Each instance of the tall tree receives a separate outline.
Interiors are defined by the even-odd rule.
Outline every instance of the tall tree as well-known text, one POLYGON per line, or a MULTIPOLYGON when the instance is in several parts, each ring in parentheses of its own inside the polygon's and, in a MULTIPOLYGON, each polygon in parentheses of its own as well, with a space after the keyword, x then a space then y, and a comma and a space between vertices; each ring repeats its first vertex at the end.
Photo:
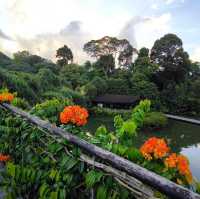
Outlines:
POLYGON ((64 46, 58 49, 56 53, 56 57, 59 59, 57 61, 58 65, 62 66, 67 65, 68 65, 69 61, 72 63, 73 61, 73 54, 71 50, 68 46, 64 45, 64 46))
POLYGON ((157 78, 162 85, 167 83, 168 82, 173 81, 177 83, 182 82, 180 81, 184 80, 185 76, 188 71, 190 66, 190 62, 188 54, 185 52, 182 45, 183 45, 181 40, 177 35, 173 34, 166 34, 161 38, 155 41, 154 45, 151 51, 150 57, 152 62, 155 63, 159 65, 159 69, 157 74, 157 78))
POLYGON ((120 66, 126 66, 131 65, 133 52, 136 52, 136 48, 135 50, 128 41, 129 40, 124 39, 120 40, 115 37, 112 37, 106 36, 102 38, 97 40, 92 40, 85 44, 83 50, 92 57, 99 59, 101 56, 112 55, 116 61, 117 59, 120 66))
POLYGON ((115 67, 115 62, 113 57, 110 53, 109 55, 102 55, 95 64, 95 66, 99 67, 97 68, 102 68, 106 76, 107 76, 112 73, 113 73, 113 71, 115 67))

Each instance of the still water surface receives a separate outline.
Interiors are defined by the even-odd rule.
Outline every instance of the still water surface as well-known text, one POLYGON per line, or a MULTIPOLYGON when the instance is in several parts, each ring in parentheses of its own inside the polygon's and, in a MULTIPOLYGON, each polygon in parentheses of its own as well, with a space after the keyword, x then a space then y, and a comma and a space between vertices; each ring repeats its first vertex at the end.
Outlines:
MULTIPOLYGON (((187 156, 190 162, 190 167, 194 176, 199 180, 200 180, 200 126, 190 124, 176 121, 172 120, 169 120, 167 127, 163 129, 159 130, 147 130, 139 132, 137 137, 135 139, 135 146, 139 147, 147 139, 152 136, 161 137, 165 138, 168 142, 171 149, 176 152, 179 152, 187 156)), ((104 124, 109 130, 113 130, 113 118, 111 117, 92 117, 89 121, 86 127, 90 132, 95 132, 95 129, 101 125, 104 124)))

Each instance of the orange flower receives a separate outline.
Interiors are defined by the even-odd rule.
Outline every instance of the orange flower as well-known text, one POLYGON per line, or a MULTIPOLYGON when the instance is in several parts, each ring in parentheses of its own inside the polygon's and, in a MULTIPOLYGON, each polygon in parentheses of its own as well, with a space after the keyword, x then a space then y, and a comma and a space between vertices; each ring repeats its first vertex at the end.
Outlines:
POLYGON ((87 123, 88 113, 86 109, 81 107, 77 105, 73 105, 75 106, 69 106, 64 108, 63 112, 60 113, 60 119, 61 123, 66 124, 71 122, 71 123, 76 125, 78 126, 82 126, 86 124, 87 123))
POLYGON ((0 162, 5 162, 9 160, 10 160, 10 156, 8 155, 6 155, 0 154, 0 162))
POLYGON ((1 93, 0 96, 0 102, 10 102, 14 99, 14 95, 10 93, 4 92, 5 93, 1 93))
POLYGON ((189 184, 190 183, 192 182, 192 176, 189 166, 189 162, 187 158, 188 157, 182 156, 184 155, 179 155, 177 159, 178 160, 177 164, 177 168, 178 168, 180 174, 185 176, 189 184))
POLYGON ((165 157, 169 151, 169 148, 164 140, 165 139, 160 139, 155 137, 151 137, 153 138, 150 138, 144 143, 140 149, 140 151, 144 157, 145 159, 150 160, 154 157, 154 158, 159 159, 165 157))
POLYGON ((192 175, 189 167, 189 163, 188 159, 184 156, 182 155, 178 155, 174 153, 169 156, 169 157, 165 159, 165 165, 170 168, 177 168, 179 173, 184 176, 185 176, 186 179, 188 183, 191 183, 192 181, 192 175))
POLYGON ((166 166, 166 167, 171 168, 176 168, 178 160, 177 161, 177 157, 176 153, 172 153, 169 157, 166 158, 164 162, 166 166))

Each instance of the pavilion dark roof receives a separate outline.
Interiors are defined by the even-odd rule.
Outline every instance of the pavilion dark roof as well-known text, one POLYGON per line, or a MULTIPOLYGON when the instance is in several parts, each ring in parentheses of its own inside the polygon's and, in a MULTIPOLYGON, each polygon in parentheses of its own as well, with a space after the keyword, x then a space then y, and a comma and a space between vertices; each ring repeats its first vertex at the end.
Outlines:
POLYGON ((108 94, 104 94, 106 95, 99 96, 94 99, 93 102, 99 103, 120 104, 131 104, 136 103, 139 99, 139 97, 130 95, 120 95, 108 94))

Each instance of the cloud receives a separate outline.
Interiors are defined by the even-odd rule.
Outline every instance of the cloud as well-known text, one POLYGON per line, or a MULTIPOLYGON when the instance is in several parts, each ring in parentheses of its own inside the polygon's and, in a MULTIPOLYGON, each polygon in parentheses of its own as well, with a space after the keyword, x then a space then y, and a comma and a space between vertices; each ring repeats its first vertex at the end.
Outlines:
POLYGON ((167 5, 171 5, 170 4, 178 2, 179 3, 184 3, 186 1, 184 0, 164 0, 164 1, 167 5))
POLYGON ((156 40, 161 37, 165 34, 171 32, 171 23, 170 25, 171 19, 172 17, 170 13, 166 13, 159 16, 154 16, 149 18, 151 19, 146 22, 147 23, 138 24, 136 28, 136 38, 138 42, 138 47, 140 48, 145 46, 149 48, 151 48, 156 40))
POLYGON ((133 47, 137 48, 137 43, 135 35, 135 26, 138 24, 148 22, 146 21, 150 20, 150 18, 140 17, 142 16, 138 16, 134 17, 126 23, 122 29, 121 30, 119 34, 119 38, 124 39, 130 40, 129 41, 133 47))
POLYGON ((10 51, 10 53, 16 52, 18 50, 26 50, 30 51, 30 53, 39 55, 48 59, 55 61, 55 55, 57 49, 65 44, 69 46, 72 50, 74 55, 74 61, 77 62, 82 63, 88 59, 90 59, 83 50, 83 45, 92 39, 97 39, 102 36, 108 35, 118 37, 122 39, 126 39, 130 41, 134 48, 140 48, 144 46, 151 48, 155 40, 162 36, 170 31, 170 26, 171 14, 167 13, 162 15, 154 17, 144 17, 140 16, 132 17, 129 21, 125 22, 121 29, 119 27, 117 34, 109 34, 109 32, 105 33, 105 35, 96 36, 93 32, 91 33, 85 30, 85 26, 82 22, 78 21, 71 21, 66 27, 55 33, 44 33, 35 35, 31 38, 27 38, 20 35, 15 36, 15 42, 4 42, 2 48, 7 51, 10 51))
POLYGON ((0 29, 0 38, 8 40, 12 40, 12 38, 7 35, 0 29))
POLYGON ((151 5, 151 7, 152 9, 157 10, 158 8, 158 4, 154 3, 151 5))
POLYGON ((171 30, 170 22, 172 17, 170 13, 166 13, 159 16, 148 17, 144 17, 138 16, 133 18, 127 22, 121 30, 119 36, 120 38, 124 38, 129 40, 133 47, 138 48, 138 49, 145 46, 149 48, 151 48, 155 40, 159 38, 165 34, 169 33, 171 30))
POLYGON ((198 47, 196 47, 191 55, 192 56, 190 56, 192 61, 199 61, 200 63, 200 46, 198 47))
POLYGON ((83 46, 87 41, 91 39, 91 38, 90 34, 84 31, 82 27, 82 23, 79 21, 72 21, 63 29, 57 33, 51 33, 41 34, 37 35, 31 39, 26 39, 21 37, 17 37, 18 49, 24 50, 23 49, 30 51, 32 54, 36 54, 44 57, 50 59, 55 60, 55 56, 56 52, 57 49, 65 44, 69 47, 71 48, 75 58, 75 62, 83 62, 87 59, 88 59, 87 55, 82 50, 83 46))

